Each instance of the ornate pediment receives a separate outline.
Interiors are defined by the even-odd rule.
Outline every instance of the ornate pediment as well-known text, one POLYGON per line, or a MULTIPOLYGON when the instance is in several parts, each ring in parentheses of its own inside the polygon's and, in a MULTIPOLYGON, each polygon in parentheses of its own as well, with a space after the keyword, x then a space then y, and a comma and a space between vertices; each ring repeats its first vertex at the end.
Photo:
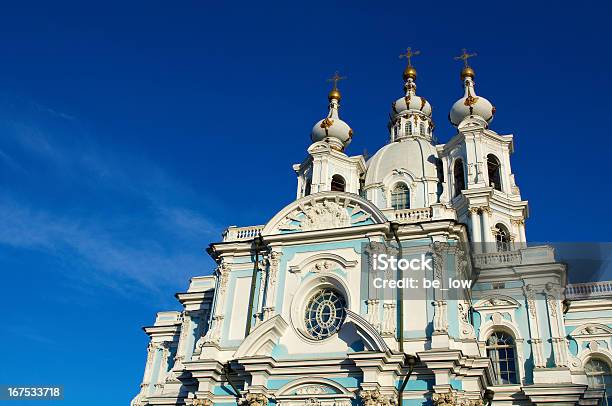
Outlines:
POLYGON ((575 338, 597 336, 612 336, 612 329, 605 325, 597 323, 587 323, 576 328, 570 335, 575 338))
POLYGON ((328 406, 339 405, 349 401, 349 399, 354 395, 341 385, 334 381, 325 378, 305 377, 290 382, 278 389, 275 396, 276 400, 284 405, 304 405, 304 404, 328 406))
POLYGON ((323 192, 301 198, 286 207, 273 218, 264 228, 262 235, 331 229, 382 223, 387 221, 383 213, 370 202, 354 194, 343 192, 323 192))
POLYGON ((289 271, 293 273, 305 271, 315 273, 321 273, 321 274, 333 271, 335 269, 347 270, 353 268, 357 265, 357 261, 353 260, 348 260, 337 254, 325 252, 326 253, 320 253, 310 256, 300 263, 289 267, 289 271))
POLYGON ((478 311, 483 310, 494 310, 503 309, 516 308, 520 307, 520 303, 515 299, 511 297, 503 295, 492 295, 480 299, 477 303, 473 305, 473 308, 478 311))

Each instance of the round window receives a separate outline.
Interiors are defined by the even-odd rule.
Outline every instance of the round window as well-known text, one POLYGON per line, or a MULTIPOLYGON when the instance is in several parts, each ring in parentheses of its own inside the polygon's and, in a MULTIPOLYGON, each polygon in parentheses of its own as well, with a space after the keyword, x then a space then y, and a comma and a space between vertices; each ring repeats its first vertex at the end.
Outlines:
POLYGON ((338 331, 345 317, 346 313, 345 309, 346 305, 344 297, 335 290, 326 288, 318 290, 309 300, 305 312, 305 318, 306 330, 311 337, 318 340, 324 339, 332 335, 338 331))

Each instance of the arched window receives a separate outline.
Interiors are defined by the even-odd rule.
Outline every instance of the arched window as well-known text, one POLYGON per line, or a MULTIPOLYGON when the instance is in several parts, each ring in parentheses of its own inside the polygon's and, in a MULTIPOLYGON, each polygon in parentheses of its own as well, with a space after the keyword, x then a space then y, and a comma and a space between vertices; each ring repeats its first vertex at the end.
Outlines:
POLYGON ((501 165, 499 160, 494 154, 489 154, 487 157, 487 165, 488 171, 489 185, 495 189, 500 191, 502 190, 501 177, 501 165))
POLYGON ((589 387, 596 388, 604 388, 610 385, 611 382, 612 372, 609 364, 603 360, 596 358, 592 358, 587 361, 584 368, 587 376, 589 387))
POLYGON ((331 183, 331 190, 333 191, 337 191, 344 192, 345 190, 346 183, 344 178, 340 175, 336 175, 338 174, 332 176, 331 183))
POLYGON ((306 182, 304 192, 304 196, 307 196, 311 194, 311 179, 307 179, 306 182))
POLYGON ((407 185, 401 182, 396 184, 391 193, 391 204, 393 209, 397 210, 410 208, 410 191, 407 185))
POLYGON ((518 384, 517 371, 517 364, 516 349, 514 339, 508 334, 501 332, 494 332, 488 339, 486 345, 487 357, 491 360, 496 377, 497 384, 518 384))
POLYGON ((404 128, 405 134, 405 135, 409 135, 412 134, 412 122, 406 120, 404 128))
POLYGON ((425 124, 423 123, 422 122, 419 126, 420 134, 422 135, 426 135, 425 124))
POLYGON ((510 234, 507 228, 502 224, 497 224, 494 231, 495 235, 496 246, 498 251, 511 251, 511 241, 510 234))
POLYGON ((457 159, 454 164, 453 172, 454 176, 454 196, 458 196, 461 192, 461 191, 465 189, 465 180, 463 163, 461 159, 457 159))

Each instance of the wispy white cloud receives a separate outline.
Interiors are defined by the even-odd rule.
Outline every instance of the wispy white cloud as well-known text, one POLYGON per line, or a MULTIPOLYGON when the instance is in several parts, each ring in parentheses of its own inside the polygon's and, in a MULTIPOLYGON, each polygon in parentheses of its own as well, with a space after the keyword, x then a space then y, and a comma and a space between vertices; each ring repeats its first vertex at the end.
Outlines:
MULTIPOLYGON (((80 280, 91 279, 94 274, 96 282, 126 293, 143 288, 154 291, 168 285, 184 284, 187 277, 195 273, 206 273, 206 264, 203 252, 188 252, 175 247, 166 247, 162 242, 144 235, 135 242, 127 242, 116 232, 109 232, 104 225, 71 218, 58 218, 49 212, 30 208, 4 197, 0 202, 0 243, 18 248, 35 250, 66 259, 75 270, 82 273, 80 280)), ((185 225, 175 222, 177 229, 192 229, 190 224, 185 225)), ((204 225, 205 221, 194 217, 194 221, 204 225)))
POLYGON ((76 117, 72 115, 65 113, 44 105, 37 103, 33 103, 33 104, 39 111, 50 114, 56 117, 64 119, 70 121, 76 120, 76 117))
POLYGON ((0 162, 4 163, 4 165, 5 165, 11 169, 16 171, 23 172, 24 170, 17 162, 14 158, 13 158, 7 153, 0 148, 0 162))
MULTIPOLYGON (((114 146, 101 147, 96 140, 74 124, 78 119, 38 105, 38 109, 70 122, 61 137, 40 127, 35 120, 9 122, 7 138, 12 142, 12 147, 21 150, 29 161, 41 164, 45 169, 44 177, 36 178, 37 174, 31 174, 31 182, 59 182, 75 189, 103 191, 114 201, 136 202, 143 208, 137 211, 109 212, 94 201, 90 207, 77 207, 69 211, 43 203, 46 199, 33 199, 5 189, 0 196, 0 245, 38 251, 59 258, 77 271, 66 276, 84 283, 102 284, 121 293, 129 293, 135 290, 158 291, 163 285, 184 286, 189 275, 208 273, 211 263, 206 258, 202 248, 210 241, 219 237, 220 227, 213 219, 192 208, 200 201, 196 194, 157 165, 140 157, 134 156, 114 146)), ((0 160, 7 162, 15 161, 0 149, 0 160)))

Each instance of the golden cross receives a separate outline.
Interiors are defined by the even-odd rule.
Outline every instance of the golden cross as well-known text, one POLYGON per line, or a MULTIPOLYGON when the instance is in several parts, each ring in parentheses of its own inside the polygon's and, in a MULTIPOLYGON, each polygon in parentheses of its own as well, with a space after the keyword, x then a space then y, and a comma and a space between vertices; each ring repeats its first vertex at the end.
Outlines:
POLYGON ((347 79, 347 77, 345 76, 340 76, 338 71, 336 71, 333 77, 332 77, 326 80, 329 82, 333 82, 333 89, 336 90, 337 90, 337 85, 338 81, 347 79))
POLYGON ((408 66, 412 66, 411 63, 411 57, 416 56, 420 54, 420 51, 418 50, 412 51, 411 47, 408 47, 405 54, 400 54, 399 56, 400 60, 402 58, 406 58, 408 61, 408 66))
POLYGON ((456 60, 463 60, 465 68, 469 67, 468 64, 468 59, 472 57, 477 56, 477 53, 474 53, 468 54, 466 49, 464 47, 462 50, 462 55, 453 58, 456 60))

